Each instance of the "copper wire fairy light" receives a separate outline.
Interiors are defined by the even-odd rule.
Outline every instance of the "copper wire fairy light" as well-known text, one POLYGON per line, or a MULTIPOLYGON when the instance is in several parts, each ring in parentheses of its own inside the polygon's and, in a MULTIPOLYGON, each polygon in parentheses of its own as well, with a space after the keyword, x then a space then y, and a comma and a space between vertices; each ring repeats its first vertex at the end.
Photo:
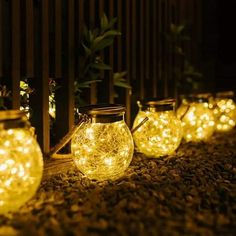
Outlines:
POLYGON ((39 146, 32 134, 32 130, 24 112, 13 110, 7 111, 0 111, 0 214, 4 214, 10 211, 15 211, 34 195, 41 181, 43 169, 43 160, 41 151, 39 146))
POLYGON ((176 116, 174 112, 174 105, 175 101, 172 99, 167 99, 165 100, 157 101, 153 100, 146 102, 137 102, 140 108, 138 113, 134 121, 133 127, 135 127, 140 123, 147 117, 148 119, 133 135, 134 141, 138 151, 143 152, 146 156, 157 157, 167 155, 173 153, 177 149, 180 144, 182 137, 182 129, 180 120, 176 116))

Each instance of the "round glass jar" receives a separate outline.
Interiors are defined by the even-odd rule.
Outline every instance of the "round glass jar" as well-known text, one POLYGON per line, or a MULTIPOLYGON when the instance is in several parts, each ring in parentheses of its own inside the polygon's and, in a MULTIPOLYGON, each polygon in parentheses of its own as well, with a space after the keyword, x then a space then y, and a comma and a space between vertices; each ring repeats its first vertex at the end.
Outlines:
POLYGON ((148 120, 133 134, 134 141, 138 151, 144 154, 149 157, 158 157, 168 155, 173 153, 179 146, 181 142, 182 136, 182 131, 181 122, 176 116, 174 110, 175 100, 171 99, 167 99, 163 100, 153 100, 138 102, 139 110, 137 115, 134 121, 133 127, 139 125, 147 116, 148 120))
POLYGON ((193 96, 188 96, 184 98, 182 98, 182 102, 180 106, 177 111, 177 116, 181 121, 183 129, 183 137, 187 142, 191 141, 195 142, 206 141, 211 137, 215 130, 215 126, 214 117, 212 109, 209 108, 209 99, 205 97, 195 95, 193 96))
POLYGON ((24 112, 17 110, 9 110, 5 111, 0 111, 0 214, 4 214, 11 211, 15 211, 20 207, 34 195, 41 181, 43 170, 43 157, 39 146, 32 133, 30 124, 24 112))
POLYGON ((116 179, 122 176, 130 164, 133 156, 134 146, 132 136, 130 131, 124 120, 125 108, 120 105, 113 104, 111 105, 94 105, 82 108, 81 112, 89 117, 90 122, 83 124, 73 137, 71 143, 71 150, 73 155, 73 159, 76 166, 84 175, 91 179, 95 179, 100 181, 110 179, 116 179))
POLYGON ((232 130, 235 127, 236 123, 236 105, 234 101, 234 95, 233 91, 229 91, 227 92, 222 92, 216 93, 216 95, 212 102, 213 106, 213 111, 215 119, 216 125, 216 131, 220 132, 224 132, 232 130))

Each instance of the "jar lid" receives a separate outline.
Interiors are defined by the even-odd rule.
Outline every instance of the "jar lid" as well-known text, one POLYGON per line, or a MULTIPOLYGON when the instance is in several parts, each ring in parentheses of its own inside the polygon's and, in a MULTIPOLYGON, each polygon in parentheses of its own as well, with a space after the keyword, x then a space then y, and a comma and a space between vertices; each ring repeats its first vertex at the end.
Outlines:
POLYGON ((85 114, 93 116, 94 115, 114 115, 116 114, 125 113, 125 107, 121 105, 117 104, 95 104, 97 105, 93 105, 85 106, 80 108, 80 112, 85 113, 85 114))
POLYGON ((182 100, 186 100, 188 102, 203 103, 208 103, 211 96, 211 94, 209 93, 205 93, 203 94, 196 94, 184 95, 180 96, 182 97, 182 100))
POLYGON ((163 99, 161 100, 154 98, 152 99, 141 100, 138 104, 140 107, 141 108, 145 110, 146 109, 153 108, 157 111, 164 111, 173 110, 173 109, 175 105, 176 100, 171 98, 163 99))
POLYGON ((19 119, 25 117, 26 117, 26 113, 24 111, 18 110, 2 110, 4 111, 0 111, 0 121, 11 120, 19 119))
POLYGON ((217 98, 233 98, 234 96, 234 92, 232 91, 223 91, 221 92, 217 92, 216 95, 217 98))
POLYGON ((123 119, 125 112, 125 107, 121 105, 117 104, 97 104, 95 105, 91 105, 83 107, 80 108, 79 111, 89 116, 90 117, 92 122, 97 123, 109 123, 118 121, 123 120, 123 119))

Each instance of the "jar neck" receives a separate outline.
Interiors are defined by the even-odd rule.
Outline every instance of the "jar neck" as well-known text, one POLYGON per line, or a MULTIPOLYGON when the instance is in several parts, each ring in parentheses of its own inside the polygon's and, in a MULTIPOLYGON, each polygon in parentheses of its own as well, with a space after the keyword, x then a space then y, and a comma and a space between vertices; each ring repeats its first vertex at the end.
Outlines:
POLYGON ((140 111, 158 112, 170 111, 174 111, 175 105, 175 100, 173 99, 168 99, 158 100, 154 99, 152 100, 143 101, 139 101, 137 102, 140 111))
POLYGON ((124 113, 119 114, 105 115, 94 115, 89 117, 91 121, 91 123, 112 123, 120 121, 124 121, 124 113))
POLYGON ((6 110, 4 111, 0 111, 0 129, 6 129, 23 128, 29 128, 31 127, 25 112, 18 110, 6 110))
POLYGON ((29 122, 28 120, 23 118, 18 118, 20 119, 15 119, 5 120, 0 122, 0 130, 7 129, 13 129, 20 128, 29 129, 31 127, 29 122))
POLYGON ((111 123, 124 120, 125 108, 124 106, 117 104, 98 104, 94 105, 91 105, 83 107, 80 108, 82 114, 83 114, 89 118, 92 124, 93 123, 111 123))

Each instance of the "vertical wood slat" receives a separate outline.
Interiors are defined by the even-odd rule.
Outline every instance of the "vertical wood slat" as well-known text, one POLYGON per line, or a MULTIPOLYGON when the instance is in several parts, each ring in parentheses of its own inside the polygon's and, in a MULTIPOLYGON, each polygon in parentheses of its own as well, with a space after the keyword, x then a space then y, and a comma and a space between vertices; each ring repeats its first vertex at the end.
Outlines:
POLYGON ((131 37, 132 43, 131 47, 132 47, 131 51, 132 65, 132 81, 137 80, 137 47, 136 30, 136 6, 136 0, 132 0, 131 5, 131 24, 132 28, 131 29, 131 37))
POLYGON ((48 28, 49 15, 48 0, 43 0, 38 4, 34 8, 34 16, 33 14, 34 22, 34 55, 37 60, 34 60, 34 78, 30 82, 30 86, 35 89, 34 93, 30 98, 30 105, 33 109, 33 113, 31 119, 31 123, 36 129, 36 134, 40 145, 42 149, 43 153, 48 153, 50 144, 49 133, 49 115, 48 111, 49 107, 49 90, 48 86, 49 70, 49 26, 48 28))
MULTIPOLYGON (((109 92, 109 103, 113 104, 114 102, 114 92, 113 75, 113 71, 109 71, 109 81, 108 79, 109 86, 108 84, 109 92)), ((111 46, 109 49, 109 62, 112 68, 114 68, 114 46, 111 46)), ((109 17, 112 18, 114 17, 114 0, 110 0, 112 1, 109 1, 109 17)))
MULTIPOLYGON (((127 82, 130 83, 131 83, 131 62, 132 64, 131 57, 131 44, 132 46, 131 39, 131 26, 130 22, 131 18, 131 1, 125 1, 126 5, 125 4, 126 14, 125 12, 126 19, 125 19, 123 24, 126 26, 126 33, 125 31, 126 39, 126 62, 127 78, 127 82)), ((125 100, 126 108, 126 122, 129 127, 131 126, 131 91, 128 89, 126 89, 126 102, 125 100)))
POLYGON ((56 92, 56 134, 56 140, 59 141, 71 128, 74 124, 74 90, 75 68, 75 33, 74 28, 75 30, 75 13, 74 15, 75 4, 74 0, 71 0, 63 3, 67 4, 66 5, 64 11, 66 19, 65 32, 63 32, 64 40, 64 59, 63 64, 64 62, 63 77, 59 80, 60 88, 56 92))
MULTIPOLYGON (((92 104, 96 104, 97 102, 97 84, 95 83, 94 82, 91 86, 90 99, 90 103, 92 104)), ((90 9, 89 8, 90 13, 89 11, 90 20, 92 20, 89 22, 94 24, 95 16, 95 2, 94 0, 90 0, 90 5, 89 3, 90 9)), ((94 28, 94 25, 93 26, 94 28)))
POLYGON ((3 33, 3 18, 2 20, 3 14, 2 15, 3 11, 3 5, 1 0, 0 2, 0 77, 4 76, 3 75, 3 36, 4 38, 3 33))
POLYGON ((42 81, 42 116, 43 114, 42 121, 43 130, 41 139, 42 138, 41 142, 43 142, 43 151, 48 153, 50 144, 49 130, 50 132, 49 115, 48 111, 49 109, 49 86, 48 88, 49 82, 49 4, 47 0, 42 0, 42 21, 41 25, 42 29, 42 36, 41 34, 42 40, 42 71, 41 79, 42 81))
POLYGON ((140 0, 139 5, 139 20, 140 18, 139 27, 139 33, 138 38, 139 36, 140 43, 139 48, 140 46, 139 63, 139 83, 139 87, 140 99, 144 99, 145 94, 144 85, 144 58, 145 54, 144 49, 144 0, 140 0))
MULTIPOLYGON (((161 35, 162 27, 161 22, 162 16, 161 12, 162 10, 162 1, 160 0, 158 0, 157 5, 158 3, 157 12, 157 22, 158 32, 157 51, 158 49, 157 55, 158 59, 157 74, 157 83, 163 80, 163 76, 162 59, 162 52, 163 48, 162 41, 163 41, 161 35)), ((159 97, 163 89, 161 90, 160 88, 159 94, 158 92, 157 97, 159 97)))
MULTIPOLYGON (((164 97, 168 97, 168 48, 167 43, 165 39, 165 37, 163 34, 163 46, 164 50, 163 55, 163 62, 162 66, 164 71, 164 77, 163 75, 164 83, 164 97)), ((163 29, 162 33, 166 33, 167 28, 168 10, 168 0, 164 0, 166 1, 163 1, 164 7, 163 11, 164 15, 162 23, 163 29)))
MULTIPOLYGON (((173 93, 174 88, 174 84, 173 69, 173 51, 173 47, 172 43, 168 41, 165 39, 167 42, 167 62, 168 68, 167 66, 168 80, 168 92, 167 96, 172 97, 174 97, 174 91, 173 93)), ((167 22, 166 29, 167 35, 170 31, 170 25, 175 22, 172 22, 172 1, 174 0, 168 0, 167 3, 167 22)))
POLYGON ((57 78, 61 78, 62 76, 62 4, 61 0, 56 0, 55 3, 55 77, 57 78))
MULTIPOLYGON (((75 35, 77 36, 76 39, 75 46, 76 44, 76 50, 78 50, 80 45, 81 35, 83 28, 82 29, 84 22, 84 0, 79 0, 81 1, 76 1, 77 5, 75 10, 77 14, 75 14, 76 27, 75 28, 77 34, 75 35)), ((79 78, 79 56, 77 56, 76 59, 76 69, 77 67, 76 73, 76 77, 79 78)))
MULTIPOLYGON (((122 48, 122 38, 123 37, 119 36, 117 42, 117 49, 118 53, 117 57, 118 57, 117 63, 117 67, 118 71, 122 71, 123 67, 122 69, 122 53, 123 55, 122 48)), ((118 28, 119 31, 122 32, 122 1, 117 1, 117 8, 118 28)))
POLYGON ((69 4, 69 8, 68 13, 69 17, 68 22, 68 39, 69 43, 68 48, 69 53, 68 57, 69 62, 68 63, 68 76, 67 80, 68 88, 68 96, 67 100, 68 112, 68 116, 67 120, 68 124, 68 129, 67 131, 73 126, 74 122, 74 89, 75 69, 75 45, 74 18, 74 9, 75 5, 74 0, 70 0, 68 4, 69 4))
POLYGON ((152 77, 153 89, 153 97, 157 97, 157 87, 158 73, 157 75, 158 69, 158 54, 159 52, 158 47, 159 43, 158 30, 159 30, 158 26, 157 22, 158 23, 157 19, 158 5, 157 1, 152 1, 152 5, 150 9, 150 11, 152 14, 152 26, 151 30, 152 36, 152 49, 153 51, 151 60, 153 65, 152 68, 152 73, 153 79, 152 77))
POLYGON ((14 0, 16 1, 12 1, 11 12, 12 10, 11 21, 11 48, 12 66, 11 70, 12 82, 12 108, 15 109, 19 109, 20 105, 20 54, 20 31, 21 33, 20 26, 20 0, 14 0))
POLYGON ((26 48, 25 46, 26 52, 26 74, 27 78, 33 78, 34 76, 34 26, 33 7, 33 1, 31 0, 26 0, 25 3, 26 3, 25 8, 26 6, 26 14, 25 18, 26 30, 26 48))
POLYGON ((1 37, 3 37, 2 40, 2 56, 3 80, 3 84, 7 86, 8 90, 10 90, 12 89, 11 70, 11 27, 8 26, 11 25, 11 6, 9 1, 1 1, 2 5, 2 33, 1 37))
POLYGON ((150 46, 150 38, 151 40, 150 33, 150 1, 145 1, 144 16, 145 27, 144 34, 144 45, 145 43, 144 52, 144 65, 145 65, 144 69, 145 73, 144 72, 145 86, 146 94, 150 94, 148 95, 145 96, 152 96, 153 86, 152 81, 150 77, 150 66, 151 68, 150 59, 150 53, 151 55, 150 46), (151 86, 147 86, 150 85, 151 83, 151 86))

